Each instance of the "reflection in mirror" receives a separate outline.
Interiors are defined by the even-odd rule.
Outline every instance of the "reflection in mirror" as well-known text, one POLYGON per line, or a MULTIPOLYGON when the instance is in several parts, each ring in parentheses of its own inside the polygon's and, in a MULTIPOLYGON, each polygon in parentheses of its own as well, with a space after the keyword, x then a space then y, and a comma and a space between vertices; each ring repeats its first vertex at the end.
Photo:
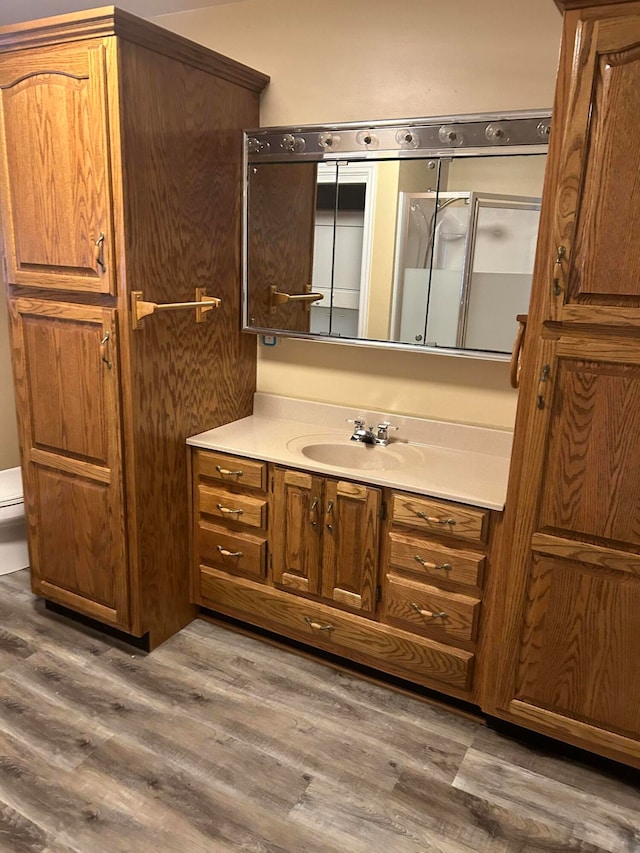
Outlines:
POLYGON ((245 329, 268 334, 280 334, 497 358, 507 358, 517 330, 516 315, 527 313, 536 243, 545 159, 547 124, 532 145, 509 145, 507 149, 454 147, 451 152, 404 151, 402 159, 385 151, 368 151, 365 158, 348 151, 342 156, 288 157, 267 152, 263 160, 255 153, 248 156, 245 217, 245 329))

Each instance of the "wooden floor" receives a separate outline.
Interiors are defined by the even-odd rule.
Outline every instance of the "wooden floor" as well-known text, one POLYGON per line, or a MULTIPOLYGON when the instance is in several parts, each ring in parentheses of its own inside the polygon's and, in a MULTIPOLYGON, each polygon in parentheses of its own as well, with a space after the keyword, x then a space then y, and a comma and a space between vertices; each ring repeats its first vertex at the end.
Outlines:
POLYGON ((615 774, 529 748, 474 721, 257 640, 199 620, 148 656, 50 613, 29 592, 27 572, 0 577, 0 850, 93 853, 216 853, 220 851, 294 851, 298 853, 424 853, 537 853, 541 851, 640 851, 640 789, 615 774))

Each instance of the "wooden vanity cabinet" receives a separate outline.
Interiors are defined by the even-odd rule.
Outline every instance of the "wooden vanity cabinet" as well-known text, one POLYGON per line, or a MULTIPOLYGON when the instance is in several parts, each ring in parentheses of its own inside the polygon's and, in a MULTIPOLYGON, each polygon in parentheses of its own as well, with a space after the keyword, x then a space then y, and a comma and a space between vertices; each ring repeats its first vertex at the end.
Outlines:
POLYGON ((273 582, 290 590, 321 597, 362 614, 372 614, 376 606, 379 538, 379 522, 381 510, 381 490, 347 481, 335 480, 275 466, 273 477, 273 582))
POLYGON ((560 2, 566 8, 563 44, 518 409, 512 468, 506 504, 504 550, 495 572, 491 606, 491 646, 493 654, 483 706, 490 713, 640 768, 640 630, 637 616, 640 599, 640 261, 640 135, 640 4, 560 2))
POLYGON ((255 341, 240 333, 239 247, 242 169, 241 128, 257 124, 259 93, 268 78, 152 24, 111 8, 0 28, 0 209, 33 591, 47 599, 141 638, 151 649, 194 618, 189 586, 188 486, 184 442, 187 435, 248 415, 255 386, 255 341), (223 301, 198 324, 194 310, 148 315, 137 327, 132 314, 132 290, 151 303, 193 302, 198 287, 223 301))
POLYGON ((493 528, 499 525, 490 511, 237 457, 223 457, 218 452, 191 448, 193 479, 193 527, 194 535, 193 600, 207 609, 244 621, 402 678, 469 701, 477 701, 478 664, 483 642, 481 603, 493 528), (249 497, 254 501, 267 501, 267 524, 258 529, 237 513, 249 497), (266 484, 262 475, 247 489, 246 468, 266 469, 266 484), (228 482, 217 485, 219 467, 237 473, 224 475, 228 482), (229 510, 220 519, 218 502, 229 510))

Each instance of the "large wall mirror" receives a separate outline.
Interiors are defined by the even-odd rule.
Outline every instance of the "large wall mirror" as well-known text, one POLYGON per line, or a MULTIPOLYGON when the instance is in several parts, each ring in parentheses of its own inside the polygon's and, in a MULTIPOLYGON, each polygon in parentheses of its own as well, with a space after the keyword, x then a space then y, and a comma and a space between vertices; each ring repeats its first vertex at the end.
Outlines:
POLYGON ((490 116, 468 116, 368 125, 337 125, 330 128, 269 128, 245 132, 244 329, 263 335, 280 335, 507 360, 517 329, 516 316, 528 311, 550 121, 549 111, 490 116))

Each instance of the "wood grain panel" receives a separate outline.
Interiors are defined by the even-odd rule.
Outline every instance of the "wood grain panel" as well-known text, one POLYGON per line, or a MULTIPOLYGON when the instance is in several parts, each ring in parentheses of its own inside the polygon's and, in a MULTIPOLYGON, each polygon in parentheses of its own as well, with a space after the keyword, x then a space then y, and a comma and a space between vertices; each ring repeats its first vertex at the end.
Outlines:
POLYGON ((33 590, 44 596, 50 587, 60 590, 53 599, 65 604, 72 595, 82 604, 81 611, 95 617, 97 608, 109 622, 127 630, 131 629, 127 555, 124 531, 120 405, 118 393, 119 359, 117 329, 114 310, 23 298, 10 301, 13 358, 22 451, 25 504, 28 526, 33 590), (108 335, 109 345, 104 353, 110 367, 101 358, 100 342, 108 335))
POLYGON ((266 489, 266 463, 209 451, 196 451, 196 464, 197 476, 208 478, 229 484, 234 484, 245 488, 266 489))
POLYGON ((376 602, 381 490, 342 481, 327 480, 325 491, 324 526, 322 564, 322 595, 340 604, 367 614, 373 613, 376 602))
POLYGON ((273 522, 271 529, 273 556, 273 582, 294 591, 312 595, 320 594, 320 580, 322 544, 322 519, 324 480, 320 477, 276 467, 274 471, 273 506, 273 522))
POLYGON ((29 410, 33 447, 70 456, 88 462, 105 465, 108 459, 109 442, 106 432, 107 421, 104 395, 98 392, 103 383, 104 365, 100 358, 100 342, 103 336, 102 323, 65 316, 54 317, 50 311, 46 314, 27 313, 27 308, 22 314, 22 328, 26 357, 26 380, 29 391, 29 410))
POLYGON ((624 17, 601 20, 588 20, 581 23, 575 65, 579 72, 575 76, 569 105, 564 156, 558 190, 557 213, 557 245, 565 245, 567 250, 564 274, 565 301, 576 302, 586 298, 589 303, 622 304, 631 297, 636 308, 640 307, 640 261, 636 248, 640 235, 640 191, 635 180, 640 164, 640 145, 634 130, 640 103, 640 15, 631 13, 624 17))
POLYGON ((54 47, 0 56, 0 155, 2 216, 9 282, 29 286, 113 294, 115 287, 111 209, 111 179, 108 159, 105 48, 100 40, 73 46, 54 47), (102 257, 104 268, 96 261, 96 242, 103 234, 102 257))
POLYGON ((43 583, 61 589, 113 611, 118 622, 126 628, 127 566, 124 560, 118 507, 113 507, 111 489, 105 484, 92 482, 49 469, 36 468, 33 473, 36 488, 35 509, 38 520, 38 542, 39 564, 35 567, 34 584, 36 591, 44 591, 43 583))
POLYGON ((119 44, 119 66, 108 71, 116 74, 123 108, 119 114, 121 139, 113 141, 122 149, 123 174, 119 208, 121 221, 132 225, 121 233, 125 262, 120 309, 128 320, 128 289, 141 289, 148 300, 158 302, 189 301, 196 286, 223 300, 220 308, 197 325, 192 313, 167 312, 146 319, 140 331, 126 331, 127 368, 123 377, 123 397, 126 414, 125 453, 127 465, 129 535, 134 545, 132 557, 140 601, 144 595, 141 629, 149 630, 152 647, 193 619, 194 609, 189 602, 189 549, 185 437, 249 415, 255 386, 256 338, 240 333, 240 228, 242 168, 241 128, 258 125, 258 97, 253 91, 124 39, 119 44))
POLYGON ((476 639, 480 607, 479 599, 451 592, 446 592, 438 588, 387 575, 383 593, 385 605, 385 620, 400 627, 434 638, 441 642, 452 643, 470 644, 476 639))
POLYGON ((636 451, 640 444, 640 365, 559 359, 556 368, 556 383, 540 514, 540 527, 578 534, 587 534, 609 540, 640 544, 640 454, 636 451))
POLYGON ((392 502, 392 520, 394 524, 406 525, 419 530, 427 530, 432 533, 481 542, 486 541, 489 513, 479 509, 434 499, 424 498, 394 491, 392 502))
POLYGON ((538 533, 533 535, 531 544, 532 550, 547 554, 551 556, 560 557, 616 571, 627 572, 640 577, 640 555, 632 553, 599 546, 574 540, 546 534, 538 533))
POLYGON ((427 581, 433 583, 451 583, 479 588, 482 584, 485 557, 470 550, 466 551, 447 547, 417 536, 409 536, 392 530, 389 535, 390 543, 390 566, 418 574, 427 581))
POLYGON ((533 559, 527 609, 523 629, 518 678, 514 699, 629 736, 640 737, 640 636, 636 630, 638 609, 640 605, 640 584, 627 574, 604 573, 571 561, 536 555, 533 559))
POLYGON ((472 670, 473 654, 417 637, 389 626, 380 625, 311 601, 304 601, 287 593, 265 587, 237 578, 230 578, 212 569, 201 567, 201 586, 202 602, 209 607, 255 624, 270 628, 326 649, 376 666, 385 671, 408 677, 417 683, 442 685, 442 689, 463 692, 469 687, 472 670))
POLYGON ((201 562, 207 563, 233 574, 238 573, 256 578, 264 578, 266 574, 267 541, 265 537, 255 536, 248 533, 239 533, 210 524, 205 521, 200 521, 197 528, 195 548, 196 558, 201 562))
POLYGON ((227 522, 234 525, 265 528, 267 523, 267 501, 263 499, 199 485, 197 489, 198 497, 198 508, 199 512, 227 522))
POLYGON ((317 168, 315 163, 269 163, 250 166, 248 189, 247 279, 249 283, 248 322, 250 326, 284 329, 292 331, 308 332, 310 328, 310 315, 307 304, 290 302, 277 306, 274 314, 270 312, 270 287, 275 286, 281 291, 292 294, 302 294, 312 281, 317 168))

